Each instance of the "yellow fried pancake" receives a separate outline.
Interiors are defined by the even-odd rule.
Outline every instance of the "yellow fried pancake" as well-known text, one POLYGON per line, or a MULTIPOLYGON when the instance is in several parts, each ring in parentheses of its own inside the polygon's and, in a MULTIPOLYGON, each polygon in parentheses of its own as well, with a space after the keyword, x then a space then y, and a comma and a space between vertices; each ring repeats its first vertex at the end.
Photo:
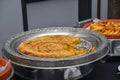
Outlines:
POLYGON ((81 54, 84 54, 86 50, 84 49, 78 49, 76 48, 77 44, 81 43, 80 42, 80 38, 78 37, 71 36, 67 35, 47 35, 49 36, 44 36, 35 38, 28 40, 24 41, 21 43, 20 44, 17 49, 18 49, 18 51, 24 54, 37 57, 46 58, 61 58, 70 57, 81 54))

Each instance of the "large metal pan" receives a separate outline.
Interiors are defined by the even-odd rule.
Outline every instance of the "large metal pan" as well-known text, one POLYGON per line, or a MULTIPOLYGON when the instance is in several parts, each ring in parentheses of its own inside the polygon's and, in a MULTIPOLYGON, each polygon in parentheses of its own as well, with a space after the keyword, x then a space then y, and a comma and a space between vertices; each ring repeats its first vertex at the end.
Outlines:
MULTIPOLYGON (((3 50, 2 50, 4 54, 3 54, 6 58, 10 59, 13 64, 21 69, 18 70, 25 68, 29 74, 31 68, 34 72, 35 70, 39 71, 42 70, 47 70, 51 75, 51 70, 53 70, 53 72, 56 72, 56 70, 62 71, 62 75, 63 73, 65 74, 66 69, 70 69, 70 70, 67 71, 73 70, 77 70, 85 74, 80 74, 77 76, 82 76, 90 71, 91 71, 91 66, 88 70, 88 66, 92 63, 99 60, 105 56, 109 52, 108 45, 108 40, 102 35, 98 33, 94 32, 90 30, 80 29, 82 28, 65 27, 52 27, 48 28, 44 28, 32 30, 21 33, 14 36, 13 36, 6 41, 3 47, 3 50), (86 40, 92 43, 92 45, 96 46, 96 50, 92 52, 90 52, 84 55, 80 55, 68 58, 58 58, 60 59, 54 58, 49 58, 51 59, 45 58, 40 58, 28 56, 22 54, 17 51, 17 46, 22 42, 29 39, 46 35, 57 35, 55 34, 67 35, 76 36, 86 40), (80 67, 84 67, 82 71, 78 68, 82 68, 80 67), (89 71, 84 71, 85 69, 89 71)), ((69 71, 68 73, 66 72, 67 76, 69 73, 69 71)), ((69 77, 65 78, 67 79, 71 78, 69 77)), ((21 74, 20 71, 17 72, 21 74)), ((71 75, 73 76, 71 77, 77 77, 75 76, 71 75)), ((52 74, 55 75, 57 74, 52 74)), ((43 72, 45 71, 41 71, 43 72)), ((71 71, 73 72, 75 71, 71 71)), ((38 80, 37 78, 36 80, 38 80)))

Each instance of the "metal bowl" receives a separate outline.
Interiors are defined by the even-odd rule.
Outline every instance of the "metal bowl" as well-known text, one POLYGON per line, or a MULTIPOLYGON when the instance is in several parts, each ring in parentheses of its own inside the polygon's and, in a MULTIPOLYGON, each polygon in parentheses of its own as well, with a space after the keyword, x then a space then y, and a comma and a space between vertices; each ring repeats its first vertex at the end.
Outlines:
POLYGON ((81 28, 65 27, 51 27, 49 28, 44 28, 32 30, 21 33, 13 36, 6 41, 3 47, 3 49, 4 57, 5 57, 11 60, 12 63, 16 66, 24 67, 25 69, 30 68, 40 70, 53 70, 57 69, 58 70, 65 69, 69 69, 73 67, 82 67, 90 64, 101 59, 102 58, 109 52, 108 45, 108 40, 102 35, 98 33, 94 32, 90 30, 86 30, 81 28), (84 55, 80 55, 68 58, 40 58, 36 57, 28 56, 22 54, 17 51, 17 46, 22 42, 26 40, 31 39, 37 37, 48 35, 59 35, 57 34, 64 35, 68 35, 80 37, 82 39, 84 39, 92 43, 92 45, 96 46, 96 50, 92 52, 90 52, 84 55))

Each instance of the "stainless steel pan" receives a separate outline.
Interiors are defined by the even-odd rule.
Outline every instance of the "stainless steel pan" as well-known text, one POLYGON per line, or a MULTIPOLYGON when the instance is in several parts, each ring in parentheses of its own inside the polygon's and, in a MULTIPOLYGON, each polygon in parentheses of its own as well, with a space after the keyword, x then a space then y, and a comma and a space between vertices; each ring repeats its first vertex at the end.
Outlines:
MULTIPOLYGON (((19 75, 22 75, 22 72, 20 72, 20 69, 24 71, 24 73, 30 74, 28 73, 33 73, 37 75, 36 73, 41 72, 41 76, 45 74, 42 74, 45 72, 49 74, 47 75, 51 75, 53 74, 54 76, 58 76, 57 74, 60 72, 62 75, 64 79, 75 78, 83 76, 91 71, 92 68, 90 66, 91 63, 95 63, 94 62, 99 60, 105 56, 106 56, 109 51, 108 46, 108 40, 102 35, 98 33, 94 32, 90 30, 80 29, 82 28, 64 27, 52 27, 48 28, 44 28, 33 30, 28 31, 18 34, 14 36, 13 36, 6 41, 3 47, 3 52, 4 57, 5 57, 11 60, 11 61, 15 67, 16 71, 19 75), (50 59, 44 58, 40 58, 28 56, 23 55, 17 51, 17 47, 21 42, 29 39, 46 35, 55 35, 57 34, 66 35, 70 35, 79 37, 82 39, 84 39, 92 43, 92 45, 96 46, 97 47, 95 51, 89 53, 84 55, 75 56, 70 58, 60 58, 58 59, 54 58, 50 59), (66 77, 68 74, 69 76, 67 77, 66 77), (71 72, 74 73, 72 74, 71 73, 71 72), (74 75, 76 74, 77 76, 74 75), (69 72, 66 72, 67 71, 69 72)), ((40 80, 38 79, 36 78, 36 80, 40 80)), ((45 76, 43 79, 46 78, 45 76)), ((27 76, 26 76, 27 78, 29 77, 27 76)))

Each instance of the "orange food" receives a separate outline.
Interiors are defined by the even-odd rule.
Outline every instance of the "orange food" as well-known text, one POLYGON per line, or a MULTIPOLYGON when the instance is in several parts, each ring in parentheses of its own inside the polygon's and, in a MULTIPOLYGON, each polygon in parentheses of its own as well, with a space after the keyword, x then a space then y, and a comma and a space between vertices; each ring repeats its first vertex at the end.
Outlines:
POLYGON ((83 28, 88 28, 88 27, 92 30, 103 34, 109 39, 113 39, 120 38, 120 20, 101 20, 97 22, 91 22, 84 25, 83 28))
MULTIPOLYGON (((11 74, 12 67, 11 64, 8 64, 8 65, 4 71, 0 73, 0 80, 7 80, 11 74)), ((3 58, 0 58, 0 67, 4 66, 7 62, 7 60, 3 58)))
POLYGON ((60 58, 71 57, 73 56, 87 53, 89 49, 79 48, 79 49, 76 47, 81 41, 79 37, 77 37, 66 35, 47 35, 49 36, 45 36, 34 38, 30 40, 24 41, 19 45, 17 49, 18 49, 19 52, 32 56, 44 58, 60 58))

